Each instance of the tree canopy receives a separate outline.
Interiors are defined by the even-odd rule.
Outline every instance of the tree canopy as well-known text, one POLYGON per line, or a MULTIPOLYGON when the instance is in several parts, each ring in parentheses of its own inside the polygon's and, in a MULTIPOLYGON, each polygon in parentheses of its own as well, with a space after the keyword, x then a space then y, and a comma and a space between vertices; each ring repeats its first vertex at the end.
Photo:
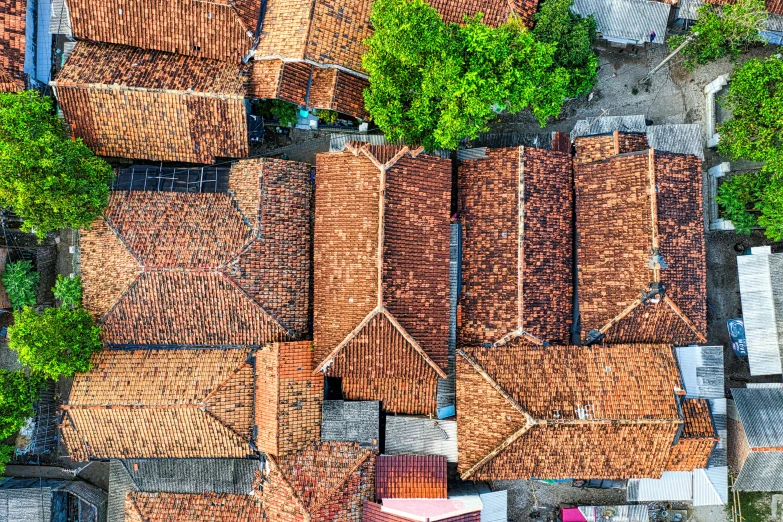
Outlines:
MULTIPOLYGON (((516 18, 497 28, 491 28, 481 22, 480 14, 461 25, 444 23, 437 11, 422 0, 374 0, 370 17, 375 32, 367 41, 368 51, 362 59, 369 76, 370 87, 365 91, 365 103, 372 119, 391 141, 405 138, 410 143, 420 144, 428 148, 455 148, 462 138, 473 137, 487 129, 497 110, 504 109, 513 113, 529 108, 542 125, 550 117, 558 114, 566 98, 577 93, 569 89, 583 89, 591 81, 589 72, 580 79, 573 79, 569 71, 570 62, 580 62, 583 48, 558 54, 559 37, 546 30, 550 41, 541 41, 516 18)), ((587 66, 594 69, 598 62, 587 59, 587 66)))
POLYGON ((733 74, 724 102, 733 118, 719 126, 720 139, 718 146, 719 153, 732 159, 744 159, 765 163, 759 172, 735 175, 720 185, 717 200, 723 211, 739 231, 748 232, 755 226, 763 227, 767 236, 775 240, 783 240, 783 59, 771 57, 764 60, 754 59, 748 61, 733 74))
POLYGON ((39 376, 33 375, 29 377, 22 372, 0 369, 0 475, 4 472, 5 466, 12 456, 14 449, 13 445, 2 443, 7 439, 13 436, 25 425, 26 420, 34 415, 33 404, 38 398, 42 380, 39 376))
POLYGON ((50 231, 66 227, 80 228, 87 226, 100 215, 107 203, 112 169, 103 159, 99 158, 80 140, 70 140, 64 126, 53 112, 51 100, 33 91, 24 91, 16 93, 0 93, 0 204, 11 209, 24 220, 23 229, 27 231, 34 230, 40 238, 50 231))

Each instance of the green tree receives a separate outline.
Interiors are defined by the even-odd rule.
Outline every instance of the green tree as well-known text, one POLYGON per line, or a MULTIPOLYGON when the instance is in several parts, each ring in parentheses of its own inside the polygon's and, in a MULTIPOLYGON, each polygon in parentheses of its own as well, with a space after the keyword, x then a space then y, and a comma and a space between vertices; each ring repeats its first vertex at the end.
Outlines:
MULTIPOLYGON (((758 32, 764 29, 768 13, 767 12, 764 0, 737 0, 736 3, 721 5, 705 4, 699 8, 697 21, 691 29, 691 33, 698 32, 698 36, 681 51, 686 66, 690 68, 728 56, 735 58, 742 52, 751 46, 762 42, 758 32)), ((687 36, 675 35, 668 39, 668 45, 673 50, 683 43, 687 36)))
POLYGON ((741 232, 749 232, 752 226, 759 226, 765 229, 766 236, 774 240, 783 240, 783 59, 772 57, 763 60, 754 59, 747 62, 733 74, 724 102, 733 117, 719 127, 720 138, 718 146, 719 153, 732 159, 744 159, 765 163, 759 173, 735 176, 721 184, 717 200, 722 210, 741 232))
POLYGON ((463 137, 473 137, 486 130, 498 108, 514 113, 529 107, 542 125, 550 117, 558 114, 567 95, 570 78, 567 69, 554 65, 556 44, 540 42, 515 19, 497 28, 490 28, 481 22, 481 14, 461 25, 444 23, 437 12, 422 0, 374 0, 370 17, 375 32, 366 42, 368 49, 362 60, 369 75, 369 88, 365 90, 365 104, 373 120, 390 140, 404 139, 431 148, 455 148, 463 137))
POLYGON ((80 306, 82 301, 82 285, 80 275, 73 278, 63 276, 62 274, 58 274, 56 282, 53 291, 55 298, 61 301, 61 306, 68 308, 74 308, 80 306))
POLYGON ((574 0, 546 0, 540 7, 534 18, 535 24, 532 31, 538 41, 558 45, 554 57, 555 65, 567 69, 570 75, 570 79, 568 87, 568 97, 575 97, 589 92, 594 86, 597 80, 598 57, 591 47, 596 39, 596 20, 591 16, 584 18, 574 13, 571 9, 574 0))
POLYGON ((57 379, 60 375, 72 376, 77 372, 86 372, 91 369, 90 356, 101 349, 100 330, 88 312, 82 308, 71 309, 62 307, 45 309, 41 314, 27 306, 14 316, 14 324, 8 328, 9 347, 17 352, 21 363, 48 378, 57 379))
POLYGON ((36 302, 36 292, 40 276, 34 269, 31 261, 25 260, 10 263, 6 266, 5 270, 0 277, 12 306, 16 310, 20 309, 26 306, 34 306, 36 302))
POLYGON ((0 204, 11 208, 24 220, 23 229, 29 231, 34 230, 39 237, 45 236, 47 232, 66 227, 81 228, 87 226, 100 215, 107 203, 112 169, 103 159, 96 157, 82 141, 69 139, 63 123, 53 114, 51 100, 33 91, 23 91, 16 93, 0 93, 0 204))
POLYGON ((40 377, 33 375, 29 377, 22 372, 0 369, 0 475, 4 472, 5 466, 12 456, 14 449, 14 445, 3 443, 7 439, 14 436, 25 424, 26 420, 34 415, 33 404, 38 398, 42 381, 40 377))

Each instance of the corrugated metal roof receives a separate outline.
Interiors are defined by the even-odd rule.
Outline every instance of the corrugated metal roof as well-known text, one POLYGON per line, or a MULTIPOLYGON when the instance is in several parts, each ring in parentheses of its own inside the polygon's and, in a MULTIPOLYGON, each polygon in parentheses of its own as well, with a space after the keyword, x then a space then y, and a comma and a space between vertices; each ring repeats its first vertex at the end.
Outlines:
POLYGON ((476 148, 488 147, 489 148, 501 148, 522 146, 539 148, 551 150, 552 146, 552 132, 547 133, 480 133, 475 140, 465 140, 465 144, 469 142, 471 147, 476 148))
POLYGON ((441 455, 446 457, 448 462, 457 462, 457 422, 450 420, 437 420, 420 417, 396 415, 386 417, 386 430, 385 453, 391 455, 441 455))
POLYGON ((758 254, 738 256, 737 261, 743 316, 751 375, 772 375, 781 373, 781 350, 783 350, 783 254, 758 254))
POLYGON ((462 149, 458 150, 457 155, 457 159, 461 161, 486 158, 487 156, 487 147, 475 147, 477 148, 462 149))
POLYGON ((483 504, 483 508, 481 514, 481 522, 507 522, 508 518, 507 508, 508 504, 507 494, 506 490, 481 493, 480 498, 483 504))
POLYGON ((364 446, 372 446, 377 445, 379 438, 379 415, 380 409, 378 401, 358 401, 324 400, 322 408, 322 418, 321 439, 325 441, 335 441, 356 442, 364 446))
POLYGON ((647 129, 646 121, 643 115, 632 115, 628 116, 609 116, 589 118, 577 121, 570 135, 572 141, 577 137, 581 137, 612 133, 616 130, 622 132, 629 132, 644 133, 647 129))
POLYGON ((698 9, 705 4, 700 0, 680 0, 677 4, 677 16, 682 19, 689 20, 696 20, 698 15, 698 9))
POLYGON ((743 389, 732 389, 732 395, 740 421, 746 434, 750 448, 756 448, 783 447, 783 389, 743 389))
POLYGON ((680 154, 685 154, 697 156, 704 160, 704 145, 701 126, 700 124, 666 124, 664 125, 653 125, 646 128, 648 142, 650 147, 656 150, 680 154))
POLYGON ((51 493, 52 489, 49 487, 41 488, 17 489, 0 489, 0 522, 34 522, 49 521, 51 518, 51 493))
MULTIPOLYGON (((361 133, 357 134, 349 133, 332 133, 330 136, 330 152, 340 152, 345 150, 345 144, 351 141, 364 143, 368 143, 372 145, 405 145, 404 140, 397 140, 396 142, 390 143, 383 134, 367 134, 361 133)), ((447 159, 451 157, 451 151, 440 149, 428 151, 425 153, 447 159)))
POLYGON ((51 0, 51 15, 48 33, 53 34, 62 34, 71 37, 72 35, 72 31, 69 10, 65 0, 51 0))
POLYGON ((449 271, 450 293, 450 312, 448 346, 448 379, 438 379, 437 398, 438 408, 456 405, 456 372, 455 361, 457 318, 457 308, 460 290, 462 245, 461 225, 456 223, 450 225, 450 254, 449 271))
POLYGON ((708 468, 717 467, 725 467, 727 464, 727 399, 708 399, 711 414, 715 430, 720 439, 714 447, 708 461, 708 468))
POLYGON ((643 505, 621 505, 617 506, 578 506, 580 512, 585 518, 587 522, 648 522, 649 518, 649 514, 647 506, 643 505))
POLYGON ((686 389, 686 398, 724 399, 724 377, 723 346, 688 346, 676 348, 677 359, 684 385, 686 389))
POLYGON ((598 32, 605 38, 614 39, 632 40, 638 42, 649 42, 650 33, 654 30, 656 34, 654 43, 664 43, 671 5, 660 2, 641 0, 575 0, 572 6, 572 11, 582 16, 592 15, 596 18, 598 32))
POLYGON ((740 491, 779 491, 783 490, 783 452, 777 451, 772 451, 768 452, 750 452, 733 486, 736 489, 740 491))
POLYGON ((693 473, 693 506, 719 505, 725 505, 728 500, 728 467, 723 466, 706 469, 696 469, 693 473))
POLYGON ((663 472, 661 479, 632 479, 628 480, 627 499, 630 502, 673 501, 690 501, 693 497, 693 476, 692 472, 663 472))
POLYGON ((770 13, 767 18, 766 27, 767 31, 774 32, 783 32, 783 15, 774 14, 770 13))
POLYGON ((779 383, 775 382, 770 382, 766 383, 746 383, 746 387, 750 389, 783 389, 783 382, 779 383))

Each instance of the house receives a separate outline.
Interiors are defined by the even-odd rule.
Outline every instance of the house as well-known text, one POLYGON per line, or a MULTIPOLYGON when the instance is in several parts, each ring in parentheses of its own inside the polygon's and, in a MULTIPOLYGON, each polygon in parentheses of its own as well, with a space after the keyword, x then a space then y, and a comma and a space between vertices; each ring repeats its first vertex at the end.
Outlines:
POLYGON ((484 154, 461 162, 458 167, 459 214, 462 227, 462 280, 457 345, 502 345, 518 337, 523 337, 536 344, 569 342, 573 315, 574 282, 573 277, 573 211, 572 166, 570 154, 528 147, 485 149, 484 154))
POLYGON ((97 154, 102 156, 191 163, 214 163, 216 158, 237 158, 248 156, 249 145, 242 64, 111 44, 80 42, 74 49, 64 67, 51 84, 74 136, 81 138, 97 154))
POLYGON ((571 8, 574 13, 584 17, 592 16, 596 19, 597 31, 601 38, 616 44, 644 45, 648 43, 663 44, 667 33, 667 29, 671 6, 676 1, 636 0, 575 0, 571 8))
POLYGON ((760 247, 751 249, 751 255, 737 256, 737 263, 743 319, 747 343, 748 359, 751 375, 778 375, 782 373, 781 357, 783 353, 783 253, 772 253, 770 247, 760 247))
POLYGON ((449 323, 449 217, 451 190, 451 162, 404 146, 376 146, 349 143, 347 151, 317 155, 316 165, 316 209, 314 240, 314 330, 316 370, 341 380, 342 393, 345 399, 381 401, 383 410, 396 413, 433 414, 437 411, 436 394, 438 379, 446 379, 449 323))
POLYGON ((728 401, 729 468, 737 475, 732 488, 741 491, 780 491, 783 487, 783 432, 781 426, 783 391, 779 384, 772 384, 771 387, 732 389, 732 400, 728 401))
POLYGON ((458 349, 457 370, 457 393, 459 462, 458 470, 464 480, 601 478, 616 479, 641 478, 660 478, 664 471, 705 467, 716 439, 706 403, 698 399, 682 399, 685 394, 671 347, 664 345, 550 346, 543 349, 521 337, 503 347, 479 347, 458 349))
POLYGON ((270 345, 261 349, 233 348, 148 349, 142 350, 106 350, 93 356, 91 372, 75 376, 61 428, 64 440, 74 460, 122 458, 257 458, 259 450, 268 454, 283 455, 300 449, 319 437, 321 404, 323 394, 322 379, 311 375, 312 361, 311 342, 305 341, 270 345))
POLYGON ((229 175, 229 193, 185 193, 142 191, 112 191, 104 216, 81 234, 81 258, 85 308, 97 318, 103 329, 103 341, 108 345, 226 345, 263 346, 270 342, 304 339, 309 333, 312 193, 309 165, 274 159, 254 159, 235 162, 229 175))
POLYGON ((27 6, 27 0, 0 0, 0 50, 0 92, 15 92, 25 89, 26 12, 27 6))
POLYGON ((374 450, 361 448, 357 443, 335 442, 314 442, 299 451, 282 457, 269 456, 266 469, 257 487, 258 494, 269 520, 288 522, 307 520, 314 522, 360 522, 362 518, 362 503, 373 498, 375 462, 376 456, 374 450))
POLYGON ((106 492, 88 483, 78 480, 64 480, 32 478, 8 478, 0 477, 0 522, 58 522, 68 520, 87 522, 107 522, 107 496, 106 492))
POLYGON ((645 134, 615 133, 577 138, 574 174, 576 198, 576 228, 579 238, 577 251, 578 281, 578 303, 584 342, 588 344, 602 340, 608 343, 671 343, 681 345, 706 342, 706 269, 703 214, 701 161, 700 157, 660 152, 649 148, 645 134))

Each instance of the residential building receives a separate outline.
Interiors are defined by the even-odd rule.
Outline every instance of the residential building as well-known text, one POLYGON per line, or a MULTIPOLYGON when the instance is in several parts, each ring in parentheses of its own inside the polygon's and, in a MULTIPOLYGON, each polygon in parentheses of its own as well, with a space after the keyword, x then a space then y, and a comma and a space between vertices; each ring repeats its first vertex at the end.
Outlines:
POLYGON ((0 47, 0 92, 15 92, 25 89, 25 58, 26 36, 26 18, 27 0, 1 0, 0 5, 0 47))
POLYGON ((447 378, 449 311, 449 218, 451 186, 451 162, 404 146, 376 146, 349 143, 347 151, 317 155, 316 167, 316 210, 314 240, 314 330, 316 370, 341 379, 342 393, 346 399, 381 401, 383 410, 396 413, 433 414, 437 411, 437 380, 447 378))
POLYGON ((737 263, 743 320, 747 345, 748 359, 751 376, 766 375, 778 375, 783 373, 781 359, 783 352, 783 253, 772 253, 770 247, 759 247, 751 249, 751 255, 737 256, 737 263))
POLYGON ((741 491, 778 491, 783 490, 783 431, 781 420, 783 416, 783 389, 779 383, 773 387, 732 389, 732 399, 728 403, 729 469, 737 475, 732 488, 741 491))
POLYGON ((671 348, 665 345, 551 346, 542 348, 521 338, 504 346, 492 348, 480 347, 459 349, 457 364, 457 393, 459 462, 458 469, 463 479, 475 480, 597 478, 619 479, 638 478, 660 478, 664 471, 705 467, 717 439, 706 402, 699 399, 682 399, 685 394, 671 348))
POLYGON ((575 0, 572 7, 575 13, 584 17, 592 16, 596 19, 597 32, 601 38, 615 44, 638 45, 644 45, 648 43, 663 44, 666 38, 668 22, 672 4, 678 3, 673 1, 639 0, 575 0))

